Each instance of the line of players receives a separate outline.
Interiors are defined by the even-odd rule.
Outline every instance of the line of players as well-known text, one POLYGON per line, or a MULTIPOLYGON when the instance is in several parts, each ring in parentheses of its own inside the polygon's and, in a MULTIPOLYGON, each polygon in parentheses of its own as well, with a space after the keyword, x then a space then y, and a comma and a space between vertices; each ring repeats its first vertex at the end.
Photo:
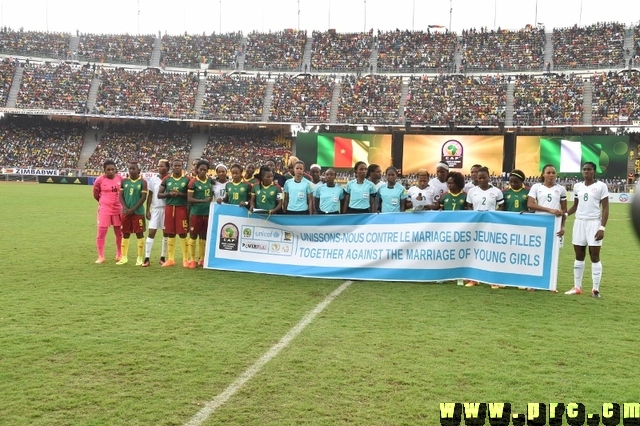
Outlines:
MULTIPOLYGON (((595 164, 588 162, 583 165, 584 182, 574 186, 574 205, 567 210, 567 190, 556 182, 556 168, 552 165, 544 165, 540 181, 529 188, 524 187, 525 174, 517 169, 509 174, 509 187, 503 191, 490 184, 488 168, 475 164, 470 171, 472 180, 466 184, 462 173, 452 171, 444 162, 436 166, 436 177, 430 180, 427 170, 419 170, 417 184, 407 190, 399 183, 397 170, 392 166, 385 169, 386 182, 381 181, 381 167, 360 162, 354 165, 355 177, 343 187, 335 182, 336 172, 332 169, 325 170, 323 181, 319 165, 311 165, 309 175, 305 171, 305 164, 294 157, 290 163, 289 173, 280 176, 275 170, 275 161, 269 160, 255 173, 255 165, 248 165, 246 173, 241 165, 235 164, 229 169, 221 163, 215 167, 216 179, 209 177, 209 162, 197 159, 190 177, 184 174, 181 160, 159 160, 158 175, 152 177, 148 185, 141 177, 138 163, 129 163, 129 178, 118 178, 113 161, 104 162, 104 174, 94 183, 94 196, 99 203, 97 247, 99 264, 104 262, 104 242, 108 227, 113 225, 116 236, 117 264, 122 265, 128 263, 129 236, 135 233, 138 240, 136 266, 150 266, 150 255, 157 230, 163 229, 163 242, 160 263, 165 267, 175 266, 176 235, 179 239, 184 267, 195 268, 203 263, 210 203, 214 201, 243 206, 255 213, 300 215, 321 214, 399 212, 409 210, 458 210, 530 212, 545 212, 561 217, 561 228, 557 235, 563 238, 566 219, 570 214, 577 214, 572 236, 575 254, 574 271, 574 287, 565 294, 581 294, 587 247, 592 261, 592 296, 600 297, 599 286, 603 269, 599 256, 609 211, 607 185, 595 180, 595 164), (144 242, 145 218, 149 221, 149 235, 144 242)), ((471 281, 465 285, 474 286, 478 283, 471 281)))

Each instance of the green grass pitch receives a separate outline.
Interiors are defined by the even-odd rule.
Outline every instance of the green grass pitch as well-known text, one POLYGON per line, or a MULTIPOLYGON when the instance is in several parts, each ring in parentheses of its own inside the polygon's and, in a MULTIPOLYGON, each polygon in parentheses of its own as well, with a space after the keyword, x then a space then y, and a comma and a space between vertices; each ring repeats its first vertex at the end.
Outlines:
MULTIPOLYGON (((107 234, 107 263, 95 266, 96 205, 87 186, 1 183, 0 194, 0 425, 182 425, 231 383, 342 282, 250 274, 158 267, 160 240, 155 241, 152 267, 115 266, 113 233, 107 234)), ((640 298, 638 291, 640 247, 629 221, 629 205, 612 205, 602 255, 604 269, 600 301, 587 296, 566 296, 562 293, 572 286, 573 251, 569 243, 561 251, 558 294, 510 289, 492 290, 487 286, 465 288, 450 284, 355 282, 318 316, 296 339, 203 424, 208 425, 352 425, 439 424, 440 402, 511 402, 515 411, 523 412, 527 402, 582 402, 589 412, 599 413, 603 402, 638 402, 640 298)), ((583 286, 591 289, 589 261, 583 286)))

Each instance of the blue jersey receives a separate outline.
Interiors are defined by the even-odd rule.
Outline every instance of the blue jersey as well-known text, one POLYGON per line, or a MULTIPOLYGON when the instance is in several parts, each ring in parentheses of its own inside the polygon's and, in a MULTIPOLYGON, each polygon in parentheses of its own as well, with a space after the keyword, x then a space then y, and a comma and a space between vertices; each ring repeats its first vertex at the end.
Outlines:
POLYGON ((295 179, 288 179, 285 183, 283 191, 286 193, 288 198, 287 211, 292 211, 299 212, 309 210, 308 199, 308 195, 313 192, 311 181, 308 180, 304 177, 300 182, 296 182, 295 179))
POLYGON ((376 192, 375 185, 370 181, 365 179, 360 185, 355 178, 348 182, 345 189, 346 193, 350 194, 349 207, 355 209, 370 209, 370 197, 375 196, 376 192))
POLYGON ((387 184, 379 188, 377 195, 381 203, 381 213, 390 212, 401 212, 401 205, 402 201, 407 199, 408 193, 404 186, 396 182, 394 186, 390 189, 387 184))
POLYGON ((340 185, 336 184, 332 187, 328 187, 325 183, 317 186, 314 192, 314 196, 319 199, 319 210, 326 213, 340 212, 340 201, 344 199, 344 189, 340 185))

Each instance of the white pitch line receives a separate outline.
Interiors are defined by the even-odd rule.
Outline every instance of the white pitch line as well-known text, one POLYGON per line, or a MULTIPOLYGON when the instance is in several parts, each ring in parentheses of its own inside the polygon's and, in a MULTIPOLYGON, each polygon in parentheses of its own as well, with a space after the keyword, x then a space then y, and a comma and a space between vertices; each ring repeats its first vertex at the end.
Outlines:
POLYGON ((195 415, 184 426, 199 426, 205 421, 219 408, 244 386, 244 384, 255 376, 265 364, 278 355, 278 353, 289 345, 293 339, 297 337, 304 329, 321 312, 337 297, 347 288, 352 284, 352 281, 346 281, 331 293, 311 311, 304 316, 283 338, 265 353, 252 365, 246 370, 230 385, 225 390, 210 401, 195 415))

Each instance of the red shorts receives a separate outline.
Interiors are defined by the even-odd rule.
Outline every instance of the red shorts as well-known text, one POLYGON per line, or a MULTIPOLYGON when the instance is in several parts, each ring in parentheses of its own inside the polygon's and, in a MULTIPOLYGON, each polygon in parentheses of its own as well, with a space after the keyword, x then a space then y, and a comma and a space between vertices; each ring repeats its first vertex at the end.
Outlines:
POLYGON ((178 206, 166 205, 165 210, 164 233, 172 235, 176 234, 180 235, 188 233, 188 215, 187 206, 178 206))
POLYGON ((145 230, 145 217, 142 215, 122 215, 122 232, 125 234, 134 234, 143 233, 145 230))
POLYGON ((191 215, 189 222, 189 230, 191 235, 197 235, 201 237, 201 238, 205 238, 206 236, 208 225, 209 216, 197 215, 191 215))

